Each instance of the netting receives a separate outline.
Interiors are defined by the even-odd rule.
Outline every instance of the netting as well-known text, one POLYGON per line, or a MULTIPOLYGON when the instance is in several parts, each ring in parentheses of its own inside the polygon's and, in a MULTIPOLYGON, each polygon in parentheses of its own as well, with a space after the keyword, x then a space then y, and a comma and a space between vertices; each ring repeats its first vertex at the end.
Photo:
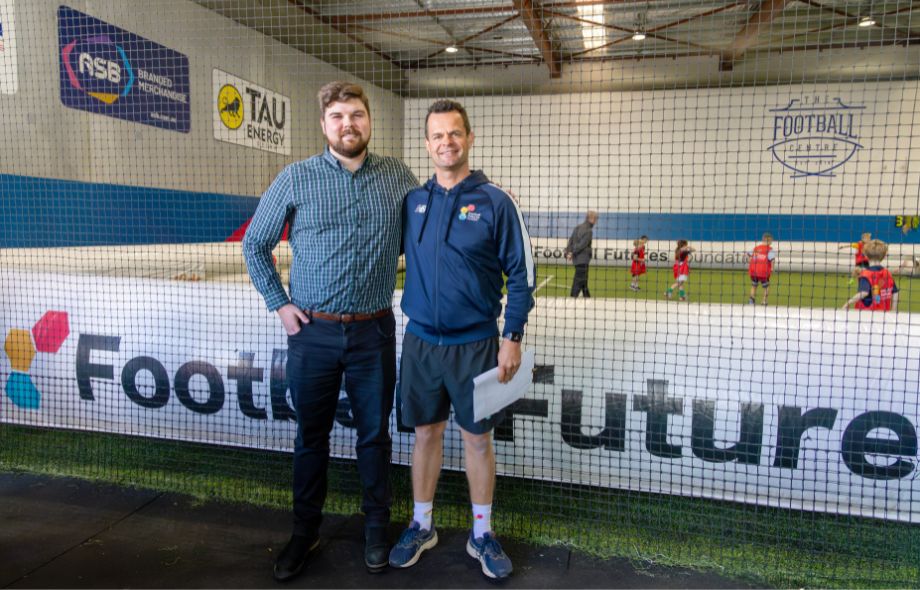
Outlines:
MULTIPOLYGON (((920 252, 920 151, 917 2, 826 0, 701 1, 411 0, 162 0, 157 2, 0 0, 0 295, 5 356, 0 354, 0 466, 89 477, 281 506, 290 504, 294 414, 286 384, 288 345, 282 326, 250 282, 240 244, 262 195, 285 166, 324 151, 317 92, 325 82, 342 79, 361 84, 370 100, 373 154, 401 159, 423 184, 435 171, 425 145, 425 115, 435 98, 458 99, 468 112, 474 134, 471 165, 516 196, 538 272, 523 348, 535 350, 534 383, 494 433, 498 476, 494 517, 498 533, 539 542, 569 543, 592 552, 710 568, 774 584, 917 586, 920 506, 917 477, 920 362, 918 263, 920 252), (566 260, 578 227, 591 230, 590 259, 566 260)), ((358 511, 354 416, 343 394, 333 431, 329 511, 358 511)), ((468 527, 470 518, 460 431, 452 418, 446 434, 444 468, 435 503, 439 526, 468 527)), ((414 436, 393 412, 394 519, 408 519, 412 506, 409 466, 414 436)), ((286 286, 295 262, 285 235, 273 257, 286 286)), ((404 272, 400 265, 394 297, 398 352, 408 319, 400 310, 404 272)))

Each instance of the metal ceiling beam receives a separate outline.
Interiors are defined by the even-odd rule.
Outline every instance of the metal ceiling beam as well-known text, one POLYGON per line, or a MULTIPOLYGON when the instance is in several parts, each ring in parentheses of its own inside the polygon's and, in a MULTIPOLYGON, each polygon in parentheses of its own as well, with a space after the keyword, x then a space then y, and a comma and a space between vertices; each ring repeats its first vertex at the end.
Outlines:
POLYGON ((389 55, 378 48, 366 42, 362 39, 348 31, 347 28, 334 24, 330 18, 323 15, 317 11, 310 7, 305 5, 301 0, 287 0, 290 4, 300 9, 300 10, 347 37, 351 40, 391 63, 396 65, 395 60, 389 55))
MULTIPOLYGON (((453 31, 444 24, 438 16, 432 16, 431 19, 436 24, 447 34, 451 41, 450 45, 457 47, 459 44, 458 40, 453 31)), ((418 5, 421 10, 427 10, 421 0, 416 0, 416 4, 418 5)), ((441 52, 439 50, 436 54, 441 52)))
MULTIPOLYGON (((920 36, 917 35, 895 41, 885 40, 841 42, 817 43, 793 47, 778 48, 757 50, 757 54, 781 54, 785 53, 821 51, 840 49, 862 49, 900 45, 907 47, 920 45, 920 36)), ((647 59, 674 59, 700 56, 700 52, 682 52, 680 53, 639 56, 632 55, 612 56, 602 56, 584 59, 579 61, 591 62, 614 61, 623 61, 647 59)), ((712 52, 712 56, 721 55, 717 52, 712 52)))
POLYGON ((561 77, 561 66, 557 52, 553 48, 551 40, 547 32, 544 27, 541 16, 537 14, 534 8, 532 0, 513 0, 514 7, 519 13, 531 35, 537 47, 540 51, 546 64, 549 67, 551 78, 557 78, 561 77))
MULTIPOLYGON (((814 0, 797 0, 806 4, 824 11, 830 12, 837 15, 851 20, 858 23, 861 18, 867 16, 874 16, 870 14, 858 15, 854 15, 844 10, 822 4, 814 0)), ((893 30, 898 37, 908 37, 912 36, 912 31, 908 29, 906 30, 887 26, 882 23, 877 21, 879 28, 893 30)), ((901 12, 901 10, 896 10, 891 12, 875 16, 880 17, 901 12)), ((910 6, 913 7, 913 2, 910 6)))
POLYGON ((661 25, 647 30, 646 33, 652 33, 681 25, 734 8, 745 5, 747 4, 746 0, 740 0, 738 1, 730 2, 724 6, 700 13, 661 25))
MULTIPOLYGON (((672 38, 657 34, 657 32, 701 18, 744 4, 744 2, 737 1, 715 9, 667 23, 645 31, 648 36, 660 40, 699 49, 706 53, 716 51, 712 48, 704 46, 688 41, 672 38)), ((588 49, 570 54, 569 57, 576 57, 625 42, 626 40, 630 40, 635 31, 634 29, 591 20, 581 17, 544 9, 543 13, 553 16, 625 33, 625 37, 588 49)))
MULTIPOLYGON (((898 41, 884 40, 824 43, 818 43, 795 47, 778 48, 757 50, 757 54, 778 54, 807 51, 822 51, 838 49, 861 49, 899 45, 907 46, 920 46, 920 34, 897 40, 898 41)), ((653 59, 676 59, 702 56, 699 51, 691 52, 687 51, 663 54, 637 55, 611 55, 591 57, 575 60, 574 63, 588 63, 634 61, 653 59)), ((497 61, 484 64, 490 66, 502 66, 521 65, 522 61, 497 61)), ((442 68, 444 64, 433 64, 419 67, 419 69, 442 68)), ((722 52, 711 52, 711 56, 720 56, 722 52)), ((462 65, 473 67, 477 64, 471 63, 462 65)))
MULTIPOLYGON (((848 19, 842 21, 802 32, 794 33, 783 37, 776 41, 776 44, 783 45, 799 37, 817 34, 842 28, 851 27, 859 22, 855 19, 848 19)), ((914 8, 911 4, 876 16, 876 18, 882 18, 908 11, 914 8)), ((906 34, 900 35, 903 37, 912 37, 911 31, 906 31, 906 34)))
POLYGON ((455 16, 485 14, 492 14, 509 12, 513 9, 506 5, 497 6, 481 6, 464 8, 438 9, 411 11, 342 15, 331 15, 327 17, 332 25, 344 25, 362 22, 399 19, 428 18, 434 18, 444 16, 455 16))
POLYGON ((592 26, 601 27, 626 33, 632 34, 636 31, 634 29, 622 27, 620 26, 588 19, 575 15, 563 13, 548 9, 544 9, 543 14, 573 21, 592 26))
MULTIPOLYGON (((509 22, 518 18, 518 14, 514 14, 478 32, 468 36, 458 41, 456 46, 463 49, 467 49, 464 44, 500 27, 508 23, 509 22)), ((444 52, 445 48, 442 48, 437 51, 427 56, 426 59, 431 59, 444 52)))
POLYGON ((723 54, 718 68, 723 71, 731 70, 735 61, 739 59, 749 47, 756 44, 762 32, 768 28, 770 24, 784 9, 791 0, 763 0, 758 9, 748 20, 744 27, 739 31, 728 48, 723 54))

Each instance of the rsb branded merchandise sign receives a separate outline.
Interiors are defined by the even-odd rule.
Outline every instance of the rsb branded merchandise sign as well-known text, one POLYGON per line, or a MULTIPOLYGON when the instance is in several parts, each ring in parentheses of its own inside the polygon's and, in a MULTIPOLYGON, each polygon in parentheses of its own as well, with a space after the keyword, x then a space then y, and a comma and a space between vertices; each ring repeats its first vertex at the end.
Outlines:
POLYGON ((62 5, 58 11, 60 79, 61 100, 67 107, 170 130, 188 133, 191 127, 189 61, 187 56, 130 32, 62 5))
POLYGON ((290 98, 215 68, 213 74, 213 119, 214 137, 218 140, 280 154, 288 155, 292 154, 291 145, 290 128, 292 123, 291 102, 290 98))
MULTIPOLYGON (((920 490, 917 481, 920 366, 915 362, 920 336, 910 314, 870 314, 851 311, 678 304, 665 302, 539 298, 524 343, 537 351, 534 387, 495 432, 499 473, 519 477, 916 522, 920 522, 920 490)), ((280 450, 291 450, 294 433, 293 413, 285 384, 286 342, 279 324, 251 287, 168 283, 149 280, 59 276, 11 271, 0 286, 6 355, 0 355, 0 421, 280 450)), ((353 458, 354 435, 347 402, 342 399, 331 441, 334 455, 353 458)), ((394 459, 405 464, 410 458, 411 438, 393 413, 394 459)), ((452 426, 447 440, 449 468, 460 469, 460 440, 452 426)), ((397 308, 398 326, 406 323, 397 308)))

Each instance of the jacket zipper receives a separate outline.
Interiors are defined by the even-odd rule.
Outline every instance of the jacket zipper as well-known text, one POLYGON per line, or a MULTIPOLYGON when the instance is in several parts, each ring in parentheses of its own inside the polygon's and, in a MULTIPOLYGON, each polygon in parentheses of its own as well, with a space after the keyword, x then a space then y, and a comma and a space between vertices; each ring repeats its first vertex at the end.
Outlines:
MULTIPOLYGON (((446 193, 445 193, 438 219, 438 225, 435 234, 435 288, 434 295, 435 317, 435 326, 438 332, 438 345, 443 345, 443 336, 441 331, 440 320, 439 298, 440 286, 440 245, 441 243, 440 232, 443 225, 443 217, 446 206, 446 193)), ((431 203, 434 204, 434 199, 431 203)))

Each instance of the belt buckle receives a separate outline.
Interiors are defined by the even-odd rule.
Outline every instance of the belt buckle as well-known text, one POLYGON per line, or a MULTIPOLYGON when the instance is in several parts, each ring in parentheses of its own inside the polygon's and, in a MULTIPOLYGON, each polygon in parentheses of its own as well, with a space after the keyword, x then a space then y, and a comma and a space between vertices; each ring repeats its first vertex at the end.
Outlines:
POLYGON ((340 318, 342 323, 350 323, 354 321, 355 315, 353 314, 341 314, 340 318))

